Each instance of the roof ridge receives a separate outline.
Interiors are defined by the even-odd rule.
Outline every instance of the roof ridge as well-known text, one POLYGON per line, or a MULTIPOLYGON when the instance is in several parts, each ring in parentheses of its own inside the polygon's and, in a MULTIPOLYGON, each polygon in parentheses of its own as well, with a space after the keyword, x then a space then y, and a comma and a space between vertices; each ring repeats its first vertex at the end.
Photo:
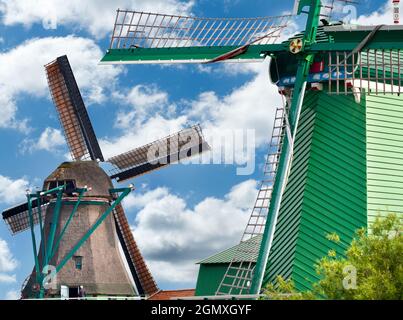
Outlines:
POLYGON ((219 256, 227 252, 229 253, 227 254, 231 254, 233 253, 232 251, 236 250, 237 247, 239 247, 245 243, 253 241, 258 237, 262 237, 262 235, 256 235, 256 236, 249 239, 245 241, 242 241, 235 245, 229 248, 223 250, 217 253, 213 254, 208 257, 201 260, 195 263, 197 264, 210 263, 210 264, 223 263, 227 263, 227 261, 223 262, 206 262, 209 260, 214 257, 219 256))

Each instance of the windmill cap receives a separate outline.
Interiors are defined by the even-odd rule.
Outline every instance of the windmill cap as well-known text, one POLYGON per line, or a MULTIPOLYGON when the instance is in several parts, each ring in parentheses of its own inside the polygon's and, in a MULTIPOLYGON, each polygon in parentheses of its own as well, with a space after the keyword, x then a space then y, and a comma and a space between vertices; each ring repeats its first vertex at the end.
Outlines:
POLYGON ((114 187, 109 177, 95 161, 75 161, 73 162, 67 162, 63 163, 46 178, 43 189, 48 189, 51 182, 58 181, 74 181, 76 187, 81 188, 87 186, 86 196, 106 197, 110 196, 109 190, 114 187))

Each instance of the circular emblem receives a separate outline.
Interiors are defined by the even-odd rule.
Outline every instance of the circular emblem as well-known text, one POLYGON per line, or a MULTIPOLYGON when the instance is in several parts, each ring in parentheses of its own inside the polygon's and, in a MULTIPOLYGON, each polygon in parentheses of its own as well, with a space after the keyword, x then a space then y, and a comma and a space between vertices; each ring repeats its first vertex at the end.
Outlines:
POLYGON ((300 39, 295 39, 290 42, 290 52, 294 54, 301 52, 303 46, 303 42, 302 39, 298 38, 300 39))

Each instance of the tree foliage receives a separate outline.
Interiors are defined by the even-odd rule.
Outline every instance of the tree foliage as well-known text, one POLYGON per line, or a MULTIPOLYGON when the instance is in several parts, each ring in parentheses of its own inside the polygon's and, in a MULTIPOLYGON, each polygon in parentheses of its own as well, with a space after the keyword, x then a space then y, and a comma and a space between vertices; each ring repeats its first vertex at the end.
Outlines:
MULTIPOLYGON (((291 279, 285 280, 279 275, 275 284, 269 284, 264 291, 265 299, 347 299, 384 300, 388 299, 403 300, 403 235, 402 224, 399 218, 393 214, 383 218, 378 217, 372 227, 372 232, 368 234, 365 229, 358 230, 356 237, 346 251, 344 257, 337 256, 334 250, 330 250, 327 256, 321 259, 316 266, 317 272, 320 276, 321 280, 313 284, 311 291, 301 293, 297 291, 291 279)), ((327 236, 329 241, 340 242, 340 238, 335 233, 327 236)))

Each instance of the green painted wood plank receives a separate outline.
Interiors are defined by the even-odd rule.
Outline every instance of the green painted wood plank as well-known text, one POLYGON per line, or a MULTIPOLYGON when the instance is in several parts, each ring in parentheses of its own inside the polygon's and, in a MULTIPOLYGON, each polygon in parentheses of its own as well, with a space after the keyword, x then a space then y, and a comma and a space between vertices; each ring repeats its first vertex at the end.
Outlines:
POLYGON ((389 212, 394 212, 403 217, 403 97, 396 95, 387 94, 378 96, 372 95, 366 96, 367 114, 368 119, 367 124, 367 150, 368 184, 368 224, 370 228, 377 215, 385 215, 389 212))
MULTIPOLYGON (((272 250, 270 254, 265 276, 265 283, 274 281, 278 274, 284 275, 287 271, 288 277, 293 279, 298 290, 305 290, 310 288, 312 282, 318 279, 315 270, 315 262, 326 254, 333 245, 326 237, 327 233, 338 232, 344 244, 350 241, 358 228, 366 225, 366 172, 365 105, 357 105, 352 97, 338 96, 329 96, 325 93, 308 92, 305 100, 300 122, 305 131, 310 130, 310 136, 298 131, 295 149, 306 152, 295 153, 289 181, 284 195, 276 230, 272 250), (307 124, 307 110, 316 115, 307 124), (293 206, 293 197, 298 197, 298 206, 293 206)), ((344 246, 336 247, 336 251, 342 255, 344 246)))

